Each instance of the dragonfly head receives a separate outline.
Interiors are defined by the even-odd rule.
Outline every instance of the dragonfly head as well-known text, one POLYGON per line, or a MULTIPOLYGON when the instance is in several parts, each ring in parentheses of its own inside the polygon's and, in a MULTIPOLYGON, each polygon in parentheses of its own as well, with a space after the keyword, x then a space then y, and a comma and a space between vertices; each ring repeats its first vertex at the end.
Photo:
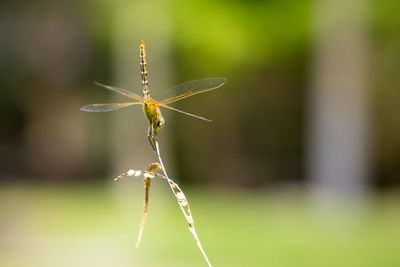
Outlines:
POLYGON ((160 115, 160 119, 156 121, 156 124, 155 122, 154 128, 156 132, 162 128, 164 126, 165 122, 164 118, 161 116, 160 115))

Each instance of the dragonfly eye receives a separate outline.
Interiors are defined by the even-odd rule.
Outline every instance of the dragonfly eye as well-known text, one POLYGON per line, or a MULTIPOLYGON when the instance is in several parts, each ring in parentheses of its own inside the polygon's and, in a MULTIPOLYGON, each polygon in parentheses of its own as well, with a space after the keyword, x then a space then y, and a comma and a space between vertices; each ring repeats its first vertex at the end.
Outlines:
POLYGON ((165 123, 165 121, 163 117, 162 116, 158 122, 157 121, 156 127, 159 129, 163 127, 165 123))

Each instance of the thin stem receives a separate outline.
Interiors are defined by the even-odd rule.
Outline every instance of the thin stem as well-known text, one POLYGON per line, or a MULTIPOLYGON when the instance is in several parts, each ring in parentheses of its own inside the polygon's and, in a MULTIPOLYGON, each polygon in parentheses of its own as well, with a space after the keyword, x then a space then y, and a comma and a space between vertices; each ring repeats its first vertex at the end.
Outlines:
POLYGON ((159 146, 158 140, 155 140, 156 153, 158 157, 162 170, 169 185, 172 191, 176 197, 181 210, 185 217, 188 223, 190 232, 191 232, 194 238, 196 243, 204 257, 209 267, 213 267, 212 266, 202 246, 197 234, 195 230, 193 217, 192 216, 189 204, 183 192, 177 184, 171 179, 169 177, 164 166, 161 156, 159 146))

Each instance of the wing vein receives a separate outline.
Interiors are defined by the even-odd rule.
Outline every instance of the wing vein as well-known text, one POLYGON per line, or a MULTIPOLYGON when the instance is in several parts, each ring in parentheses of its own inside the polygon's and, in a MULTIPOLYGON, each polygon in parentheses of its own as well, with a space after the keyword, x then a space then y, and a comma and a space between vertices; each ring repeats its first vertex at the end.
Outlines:
POLYGON ((167 105, 166 104, 155 101, 156 103, 162 107, 172 110, 177 112, 182 113, 186 115, 190 116, 203 120, 210 122, 212 122, 212 120, 196 115, 180 110, 167 105))
POLYGON ((143 103, 144 102, 143 98, 136 94, 128 90, 112 86, 102 84, 98 82, 95 82, 95 84, 110 90, 118 93, 125 96, 143 103))
POLYGON ((169 104, 183 99, 194 95, 214 90, 220 87, 227 82, 227 78, 204 78, 206 79, 194 80, 183 83, 165 92, 160 98, 160 102, 164 104, 169 104))
POLYGON ((81 109, 80 110, 88 112, 107 112, 130 106, 132 105, 141 104, 143 104, 140 102, 129 102, 125 103, 108 103, 96 104, 92 104, 81 107, 81 109))

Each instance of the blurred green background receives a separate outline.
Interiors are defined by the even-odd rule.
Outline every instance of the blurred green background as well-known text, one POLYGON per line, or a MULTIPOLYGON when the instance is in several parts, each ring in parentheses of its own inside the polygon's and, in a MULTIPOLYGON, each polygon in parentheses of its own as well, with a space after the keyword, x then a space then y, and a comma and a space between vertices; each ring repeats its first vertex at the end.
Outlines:
POLYGON ((155 97, 167 89, 185 81, 207 77, 228 77, 228 83, 217 90, 176 103, 177 108, 212 119, 212 124, 165 110, 166 125, 160 133, 161 148, 168 172, 184 191, 191 205, 197 231, 213 266, 400 266, 400 257, 397 249, 400 245, 400 125, 398 117, 400 102, 400 21, 398 14, 400 2, 394 0, 302 1, 240 1, 181 1, 45 1, 3 1, 0 5, 0 157, 0 266, 207 266, 195 244, 172 193, 164 181, 154 181, 150 195, 149 214, 141 246, 134 248, 142 211, 143 185, 141 178, 112 182, 112 178, 129 169, 144 169, 157 159, 146 138, 148 123, 139 107, 133 107, 109 113, 86 113, 79 110, 81 106, 93 103, 124 101, 124 98, 95 85, 93 81, 131 89, 140 95, 139 42, 143 39, 146 44, 151 94, 155 97))

